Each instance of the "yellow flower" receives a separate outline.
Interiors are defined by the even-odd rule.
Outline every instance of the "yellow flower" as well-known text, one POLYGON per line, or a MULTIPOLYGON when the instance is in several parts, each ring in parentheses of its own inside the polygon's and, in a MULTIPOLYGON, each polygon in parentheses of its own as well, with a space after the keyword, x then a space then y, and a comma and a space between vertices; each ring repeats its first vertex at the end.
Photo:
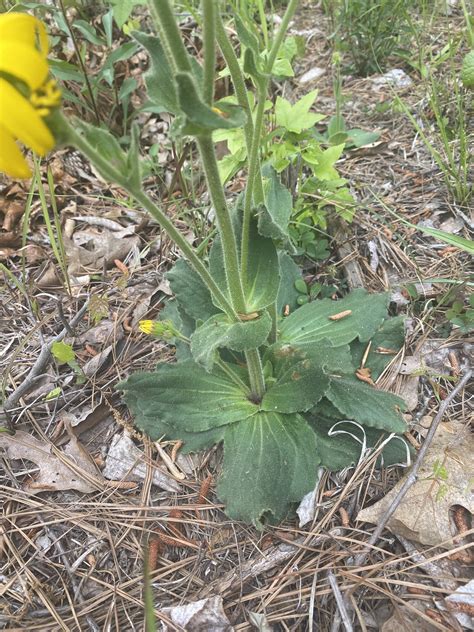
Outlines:
POLYGON ((32 15, 12 12, 0 15, 0 170, 13 177, 22 178, 30 177, 31 172, 15 140, 19 141, 40 155, 45 155, 55 144, 54 137, 43 119, 55 107, 60 104, 60 93, 54 81, 48 80, 49 71, 47 62, 48 40, 44 25, 32 15))

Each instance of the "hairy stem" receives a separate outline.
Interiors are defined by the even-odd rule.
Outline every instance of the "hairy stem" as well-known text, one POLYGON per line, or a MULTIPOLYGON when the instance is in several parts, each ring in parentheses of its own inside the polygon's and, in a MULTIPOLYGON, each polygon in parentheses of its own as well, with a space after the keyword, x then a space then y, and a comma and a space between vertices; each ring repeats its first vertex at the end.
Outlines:
POLYGON ((189 56, 180 34, 179 28, 175 18, 172 6, 168 0, 149 0, 150 9, 155 23, 161 36, 164 40, 163 45, 167 51, 171 54, 176 66, 177 70, 181 72, 192 72, 192 68, 189 56))
POLYGON ((241 277, 238 256, 236 239, 223 188, 220 179, 213 141, 211 135, 198 137, 197 142, 207 182, 212 203, 215 209, 217 224, 221 239, 227 283, 232 303, 235 310, 242 314, 246 313, 246 304, 241 277))
POLYGON ((242 279, 246 280, 249 251, 250 226, 252 210, 252 203, 263 203, 263 199, 255 199, 254 191, 257 172, 260 173, 260 166, 259 155, 265 105, 268 83, 266 79, 262 79, 258 82, 257 89, 257 96, 258 102, 254 126, 253 137, 249 158, 249 163, 247 184, 245 193, 244 206, 242 229, 241 256, 241 263, 242 279))
POLYGON ((299 3, 299 0, 290 0, 288 4, 279 29, 272 43, 272 46, 267 60, 266 71, 270 75, 277 56, 290 22, 294 14, 299 3))
POLYGON ((74 129, 65 118, 61 116, 61 130, 64 140, 75 147, 88 158, 93 165, 109 180, 118 184, 122 187, 145 209, 153 216, 181 251, 190 264, 208 288, 214 298, 229 317, 236 319, 236 311, 217 285, 206 267, 196 254, 193 248, 187 241, 184 235, 177 229, 166 215, 142 190, 132 186, 127 181, 126 174, 122 174, 116 171, 102 155, 97 151, 80 135, 74 129))
POLYGON ((203 80, 203 98, 208 105, 212 106, 214 95, 214 84, 215 74, 216 52, 215 42, 216 36, 216 5, 215 0, 202 0, 202 4, 203 19, 202 23, 203 27, 203 43, 204 57, 203 80))
MULTIPOLYGON (((216 31, 217 41, 228 67, 238 103, 246 113, 247 117, 244 129, 247 151, 247 155, 250 156, 252 145, 254 130, 254 126, 243 73, 233 47, 228 37, 220 14, 217 15, 216 31)), ((257 194, 263 201, 263 187, 260 169, 258 171, 256 177, 255 187, 257 194)))

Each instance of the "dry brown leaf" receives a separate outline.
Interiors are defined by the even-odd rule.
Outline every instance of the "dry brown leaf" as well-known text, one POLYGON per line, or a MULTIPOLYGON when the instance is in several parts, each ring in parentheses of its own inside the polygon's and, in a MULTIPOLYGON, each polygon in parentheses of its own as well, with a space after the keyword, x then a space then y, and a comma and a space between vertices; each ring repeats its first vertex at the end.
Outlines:
POLYGON ((8 458, 12 460, 24 459, 34 462, 40 469, 34 481, 26 485, 26 491, 33 494, 44 491, 75 490, 85 493, 95 492, 96 487, 85 479, 77 470, 81 470, 95 478, 100 477, 93 462, 85 450, 76 439, 72 438, 70 442, 64 448, 64 460, 54 454, 52 444, 42 441, 23 431, 18 431, 13 435, 5 433, 0 433, 0 448, 4 449, 8 458), (67 461, 73 463, 72 467, 67 466, 67 461))
MULTIPOLYGON (((474 477, 474 438, 462 424, 444 423, 439 427, 418 474, 418 479, 408 491, 388 523, 390 531, 426 545, 439 546, 449 549, 455 545, 453 538, 456 534, 451 527, 449 512, 453 505, 460 505, 474 513, 474 496, 472 488, 474 477)), ((384 498, 370 507, 359 512, 357 520, 376 524, 385 513, 404 482, 404 477, 384 498)))
MULTIPOLYGON (((223 604, 222 597, 218 596, 214 596, 181 606, 167 608, 163 608, 162 612, 168 616, 173 623, 180 626, 188 632, 202 632, 211 630, 214 632, 231 632, 233 629, 223 609, 223 604)), ((163 632, 167 632, 169 628, 165 623, 161 623, 163 632)))

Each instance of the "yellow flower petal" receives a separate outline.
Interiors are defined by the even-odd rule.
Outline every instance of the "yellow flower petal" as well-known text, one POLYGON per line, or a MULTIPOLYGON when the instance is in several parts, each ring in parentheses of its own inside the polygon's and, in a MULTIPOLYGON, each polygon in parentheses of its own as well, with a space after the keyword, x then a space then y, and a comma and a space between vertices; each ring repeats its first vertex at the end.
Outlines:
POLYGON ((5 72, 26 83, 29 87, 33 91, 39 88, 45 81, 48 75, 48 65, 46 60, 37 50, 26 44, 20 42, 6 41, 0 41, 0 72, 5 72))
POLYGON ((31 176, 31 172, 20 150, 11 135, 0 125, 0 171, 14 178, 28 178, 31 176))
POLYGON ((12 12, 0 14, 0 38, 1 42, 8 41, 20 42, 34 48, 38 48, 41 54, 45 57, 47 56, 49 49, 48 39, 45 27, 42 22, 33 16, 25 13, 12 12))
POLYGON ((18 139, 24 144, 32 149, 39 155, 43 155, 53 148, 55 143, 54 138, 50 131, 42 119, 33 107, 13 86, 3 79, 0 78, 0 123, 13 137, 18 139))

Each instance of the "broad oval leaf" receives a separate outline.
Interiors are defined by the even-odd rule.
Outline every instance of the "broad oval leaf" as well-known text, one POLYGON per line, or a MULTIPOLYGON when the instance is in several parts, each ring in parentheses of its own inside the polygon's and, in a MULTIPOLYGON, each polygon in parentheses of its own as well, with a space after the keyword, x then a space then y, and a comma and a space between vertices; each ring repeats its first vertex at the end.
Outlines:
POLYGON ((184 361, 176 364, 159 364, 155 372, 134 374, 116 387, 125 392, 125 401, 129 403, 135 416, 138 427, 152 436, 157 436, 152 424, 164 424, 179 431, 200 432, 247 419, 258 412, 257 406, 247 399, 247 395, 243 387, 235 384, 223 371, 216 369, 213 373, 209 373, 192 361, 184 361))
POLYGON ((196 362, 201 365, 208 371, 212 370, 219 348, 225 347, 237 352, 258 348, 266 342, 272 326, 272 320, 268 313, 264 312, 258 319, 242 322, 231 322, 225 314, 219 314, 208 319, 204 324, 197 328, 191 338, 191 351, 196 362))
POLYGON ((316 436, 306 421, 298 414, 287 415, 265 412, 261 412, 247 420, 227 427, 224 436, 224 450, 223 473, 217 487, 217 495, 226 505, 226 513, 232 518, 253 523, 256 527, 262 528, 267 521, 275 522, 284 518, 293 502, 297 502, 314 487, 317 477, 317 470, 319 463, 316 436))
POLYGON ((341 300, 335 301, 328 299, 317 300, 302 306, 286 318, 281 324, 279 339, 284 342, 296 345, 311 345, 325 339, 334 347, 344 345, 358 338, 363 342, 368 340, 377 330, 387 316, 387 310, 389 299, 389 294, 368 294, 364 289, 356 289, 341 300))
POLYGON ((397 396, 387 392, 379 390, 359 380, 351 375, 343 375, 339 377, 331 376, 330 384, 326 396, 330 401, 342 414, 345 419, 353 420, 365 425, 382 430, 399 433, 405 432, 407 428, 401 413, 406 407, 404 400, 397 396))
MULTIPOLYGON (((309 420, 317 438, 318 450, 321 460, 321 465, 332 471, 336 471, 357 464, 360 458, 366 456, 365 451, 374 449, 390 435, 386 432, 361 426, 346 421, 342 422, 319 420, 317 414, 309 420)), ((387 467, 391 465, 407 463, 408 457, 412 452, 407 446, 406 442, 401 437, 393 437, 384 447, 381 455, 377 461, 377 466, 387 467)))

